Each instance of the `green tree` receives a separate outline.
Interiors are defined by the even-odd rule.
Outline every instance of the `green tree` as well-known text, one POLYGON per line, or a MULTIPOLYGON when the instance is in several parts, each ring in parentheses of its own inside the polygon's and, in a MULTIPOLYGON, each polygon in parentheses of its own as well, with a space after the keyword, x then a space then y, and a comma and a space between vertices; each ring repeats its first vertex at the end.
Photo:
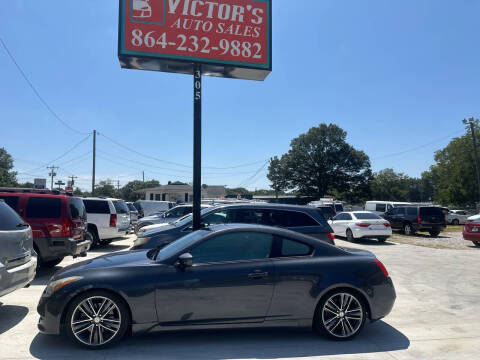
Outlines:
POLYGON ((136 180, 128 183, 120 189, 119 197, 127 201, 135 201, 143 197, 141 194, 136 193, 136 191, 148 188, 158 187, 161 184, 157 180, 153 180, 144 182, 142 181, 136 180))
MULTIPOLYGON (((355 191, 360 187, 365 186, 365 181, 371 174, 369 158, 364 152, 356 149, 346 142, 347 133, 337 125, 331 124, 321 124, 317 127, 313 127, 306 133, 292 140, 290 150, 280 158, 283 176, 288 189, 296 191, 298 196, 304 196, 314 199, 318 199, 327 193, 344 193, 348 191, 355 191)), ((269 178, 276 178, 275 166, 269 172, 269 178)))
POLYGON ((0 148, 0 186, 7 187, 12 187, 17 185, 17 182, 16 178, 17 172, 13 171, 12 170, 14 166, 13 163, 13 159, 11 155, 7 152, 5 148, 0 148))
POLYGON ((115 197, 116 195, 116 191, 115 187, 111 184, 111 180, 108 180, 104 181, 100 181, 96 186, 94 190, 94 196, 111 197, 115 197))
POLYGON ((276 156, 271 158, 268 170, 267 178, 272 182, 270 186, 273 190, 277 199, 279 194, 284 192, 284 191, 288 186, 286 170, 281 160, 276 156))
POLYGON ((371 193, 372 199, 383 201, 410 201, 410 188, 412 181, 408 176, 402 173, 397 173, 392 169, 388 168, 380 171, 374 174, 371 184, 371 193))

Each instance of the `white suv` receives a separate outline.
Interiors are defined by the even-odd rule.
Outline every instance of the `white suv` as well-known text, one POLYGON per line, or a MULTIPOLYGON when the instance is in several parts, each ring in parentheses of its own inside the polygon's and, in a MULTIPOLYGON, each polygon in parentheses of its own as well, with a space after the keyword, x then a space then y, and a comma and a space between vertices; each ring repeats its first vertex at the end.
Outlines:
POLYGON ((94 246, 104 245, 110 243, 112 240, 128 233, 130 226, 130 212, 126 204, 123 200, 110 198, 84 198, 83 200, 87 214, 88 228, 86 234, 86 238, 91 240, 94 246))

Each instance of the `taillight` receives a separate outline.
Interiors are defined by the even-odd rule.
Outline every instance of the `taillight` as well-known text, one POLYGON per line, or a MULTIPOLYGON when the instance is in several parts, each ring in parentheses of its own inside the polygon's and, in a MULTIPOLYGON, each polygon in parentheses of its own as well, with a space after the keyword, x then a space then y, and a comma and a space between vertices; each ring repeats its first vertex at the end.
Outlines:
POLYGON ((391 224, 389 223, 384 223, 384 226, 388 228, 389 227, 391 227, 391 224))
POLYGON ((70 237, 71 235, 72 226, 73 224, 68 221, 66 222, 64 222, 62 226, 62 237, 70 237))
POLYGON ((417 216, 417 223, 420 224, 421 222, 421 217, 419 216, 417 216))
POLYGON ((335 238, 334 235, 335 234, 329 233, 327 233, 328 236, 333 242, 335 238))
POLYGON ((383 273, 385 276, 386 277, 390 276, 389 275, 387 270, 383 264, 377 259, 372 260, 374 261, 383 273))
POLYGON ((110 217, 110 227, 116 227, 117 217, 117 215, 115 214, 111 214, 110 217))
POLYGON ((444 224, 446 227, 447 223, 446 214, 445 216, 444 214, 444 224))
POLYGON ((370 226, 370 224, 368 223, 356 223, 355 225, 359 227, 366 228, 370 226))

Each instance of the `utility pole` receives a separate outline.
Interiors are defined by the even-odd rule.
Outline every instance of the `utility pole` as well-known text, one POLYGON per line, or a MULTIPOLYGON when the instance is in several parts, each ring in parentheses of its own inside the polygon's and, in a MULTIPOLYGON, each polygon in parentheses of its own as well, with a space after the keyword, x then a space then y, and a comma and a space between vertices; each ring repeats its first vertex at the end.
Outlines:
POLYGON ((70 186, 72 186, 73 188, 75 181, 75 179, 79 177, 75 176, 74 177, 73 175, 68 177, 70 180, 70 186))
POLYGON ((96 159, 96 130, 93 130, 93 158, 92 177, 92 196, 94 196, 95 185, 95 181, 96 159))
POLYGON ((53 190, 53 182, 54 178, 57 174, 56 175, 55 169, 56 169, 60 168, 57 166, 53 166, 53 165, 46 168, 51 170, 49 174, 48 174, 51 178, 51 190, 53 190))
POLYGON ((144 182, 145 184, 145 178, 144 171, 142 171, 143 184, 144 182))
MULTIPOLYGON (((473 145, 474 152, 473 150, 474 155, 476 171, 476 172, 478 191, 479 197, 480 195, 480 168, 478 156, 478 151, 476 138, 475 133, 475 125, 479 124, 477 119, 476 121, 473 117, 469 119, 468 118, 468 122, 465 118, 463 121, 464 124, 470 126, 471 133, 472 137, 473 145)), ((478 202, 480 202, 480 198, 477 198, 477 208, 478 206, 478 202)))
POLYGON ((117 184, 117 190, 121 189, 120 188, 120 181, 118 180, 116 180, 117 184))

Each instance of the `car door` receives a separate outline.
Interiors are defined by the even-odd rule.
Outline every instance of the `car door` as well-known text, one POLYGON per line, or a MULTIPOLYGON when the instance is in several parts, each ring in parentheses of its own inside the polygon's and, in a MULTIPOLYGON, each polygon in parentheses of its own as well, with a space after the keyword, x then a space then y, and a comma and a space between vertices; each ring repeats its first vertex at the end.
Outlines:
POLYGON ((331 226, 335 234, 341 236, 341 234, 339 233, 341 230, 340 222, 342 217, 343 217, 343 214, 340 214, 336 216, 332 218, 333 219, 329 221, 329 225, 331 226))
POLYGON ((273 235, 266 233, 245 231, 215 235, 190 249, 185 250, 192 254, 194 265, 184 271, 172 265, 165 271, 164 276, 172 278, 171 282, 166 283, 162 281, 156 289, 156 300, 159 322, 164 325, 191 325, 228 323, 263 322, 270 305, 273 294, 273 275, 274 269, 271 259, 269 258, 273 243, 273 235))
POLYGON ((396 229, 399 228, 398 215, 398 208, 393 208, 393 209, 386 213, 384 217, 387 221, 389 221, 392 227, 396 229))

